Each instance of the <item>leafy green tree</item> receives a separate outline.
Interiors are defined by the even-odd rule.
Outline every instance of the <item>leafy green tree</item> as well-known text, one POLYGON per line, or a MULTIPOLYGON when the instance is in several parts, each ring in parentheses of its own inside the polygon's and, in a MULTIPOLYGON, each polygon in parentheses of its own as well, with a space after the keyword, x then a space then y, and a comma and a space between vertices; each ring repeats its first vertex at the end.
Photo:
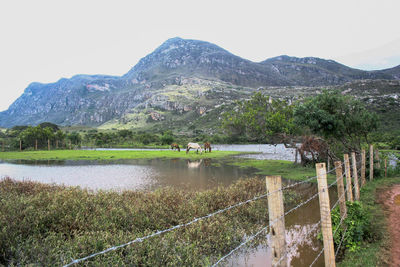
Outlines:
POLYGON ((66 135, 63 131, 59 130, 55 133, 55 140, 59 142, 63 143, 66 137, 66 135))
POLYGON ((292 137, 298 130, 294 123, 293 112, 293 105, 288 104, 286 101, 273 99, 260 93, 256 93, 247 101, 237 101, 235 109, 231 112, 224 113, 223 122, 222 126, 228 134, 235 136, 245 136, 247 140, 263 143, 270 143, 272 144, 283 143, 287 146, 295 146, 292 137))
POLYGON ((161 136, 160 140, 162 145, 171 144, 174 140, 174 139, 173 135, 171 131, 167 131, 161 136))
POLYGON ((378 119, 376 114, 368 111, 362 102, 350 96, 343 95, 338 91, 323 91, 322 94, 307 99, 302 103, 298 104, 294 110, 295 123, 300 126, 306 127, 314 134, 323 137, 332 148, 336 148, 337 152, 342 152, 359 151, 363 142, 368 142, 368 134, 377 129, 378 125, 378 119))
POLYGON ((72 132, 67 135, 67 138, 70 142, 71 140, 71 143, 75 145, 79 145, 82 139, 80 134, 77 132, 72 132))
POLYGON ((42 128, 43 128, 43 129, 48 127, 51 128, 52 132, 56 132, 56 131, 60 130, 58 125, 48 122, 44 122, 38 125, 42 128))

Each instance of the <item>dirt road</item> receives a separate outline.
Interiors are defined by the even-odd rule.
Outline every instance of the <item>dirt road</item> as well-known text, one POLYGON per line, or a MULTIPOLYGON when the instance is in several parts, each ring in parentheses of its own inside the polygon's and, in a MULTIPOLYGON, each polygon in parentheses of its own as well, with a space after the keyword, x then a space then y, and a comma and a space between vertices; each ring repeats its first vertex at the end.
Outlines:
POLYGON ((387 210, 388 222, 389 229, 391 240, 391 266, 396 267, 400 266, 400 185, 396 185, 391 188, 380 195, 380 199, 382 200, 386 210, 387 210))

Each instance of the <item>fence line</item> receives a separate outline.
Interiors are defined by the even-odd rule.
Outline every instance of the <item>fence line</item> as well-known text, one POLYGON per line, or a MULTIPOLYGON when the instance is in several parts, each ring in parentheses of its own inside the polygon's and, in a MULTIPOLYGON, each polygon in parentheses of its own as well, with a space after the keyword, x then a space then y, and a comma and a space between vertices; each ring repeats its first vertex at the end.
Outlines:
MULTIPOLYGON (((123 244, 111 247, 102 251, 90 255, 82 258, 72 260, 72 261, 63 267, 67 267, 81 262, 102 254, 136 243, 142 242, 147 239, 184 227, 188 226, 201 220, 209 218, 232 209, 258 200, 269 196, 274 193, 280 192, 311 181, 317 178, 319 176, 314 176, 308 178, 305 180, 288 185, 272 192, 257 196, 247 200, 235 204, 200 217, 194 219, 186 223, 179 224, 163 230, 159 230, 151 234, 141 237, 135 239, 123 244)), ((270 225, 278 220, 283 218, 292 212, 305 205, 320 195, 320 190, 318 192, 289 210, 281 216, 270 222, 268 226, 262 228, 254 234, 249 237, 238 246, 222 257, 215 263, 211 266, 216 266, 246 244, 268 229, 270 225)), ((345 196, 348 189, 352 190, 355 187, 348 187, 344 192, 340 198, 336 202, 330 210, 332 211, 338 204, 341 199, 345 196)), ((346 172, 342 172, 341 176, 336 178, 336 180, 327 186, 326 189, 327 190, 338 182, 338 180, 343 178, 346 172)), ((344 220, 345 216, 342 216, 339 224, 336 228, 333 234, 334 236, 344 220)), ((323 252, 325 248, 323 248, 311 264, 310 267, 315 263, 323 252)), ((328 173, 325 168, 325 174, 331 173, 336 170, 339 166, 328 171, 328 173)), ((343 236, 335 254, 336 256, 343 241, 343 236)), ((275 265, 279 264, 287 254, 286 252, 275 265)), ((357 173, 361 172, 361 168, 358 168, 357 173)), ((340 167, 346 164, 343 161, 340 167)), ((320 221, 316 224, 321 224, 321 219, 320 221)), ((346 228, 344 233, 346 232, 347 228, 346 228)))
MULTIPOLYGON (((82 258, 72 260, 71 262, 62 267, 67 267, 89 259, 94 257, 120 248, 125 247, 134 243, 138 243, 150 238, 184 227, 188 226, 192 224, 201 220, 206 219, 229 210, 266 197, 274 193, 282 191, 296 186, 308 182, 317 178, 317 176, 312 177, 306 179, 306 180, 291 184, 280 189, 269 193, 254 197, 254 198, 244 201, 238 203, 216 211, 204 216, 196 218, 189 222, 177 225, 164 230, 159 230, 149 235, 135 239, 126 243, 111 247, 102 251, 98 252, 82 258)), ((337 168, 333 168, 330 172, 334 171, 337 168)))
POLYGON ((255 234, 251 236, 243 242, 238 246, 232 250, 227 254, 221 258, 215 263, 211 266, 214 267, 216 266, 224 260, 231 255, 240 248, 246 244, 250 241, 257 237, 259 235, 264 231, 268 229, 269 228, 269 224, 268 226, 264 227, 259 231, 255 234))
MULTIPOLYGON (((307 201, 302 202, 288 211, 284 213, 284 215, 278 218, 271 222, 269 223, 272 224, 277 221, 283 217, 284 217, 295 210, 306 204, 319 195, 319 192, 318 192, 312 196, 306 200, 307 201)), ((212 265, 213 267, 215 266, 228 256, 230 255, 239 248, 245 244, 242 243, 237 247, 232 250, 226 255, 222 258, 218 260, 216 264, 212 265)), ((331 183, 327 188, 327 189, 337 183, 338 179, 336 179, 335 182, 331 183)), ((286 256, 286 254, 279 259, 278 263, 286 256)), ((333 171, 337 168, 335 168, 330 171, 331 172, 333 171)), ((243 243, 247 243, 247 240, 246 242, 243 243)), ((342 176, 341 179, 343 176, 342 174, 342 176)), ((319 223, 321 222, 320 220, 319 223)), ((277 191, 279 191, 278 189, 277 191)))

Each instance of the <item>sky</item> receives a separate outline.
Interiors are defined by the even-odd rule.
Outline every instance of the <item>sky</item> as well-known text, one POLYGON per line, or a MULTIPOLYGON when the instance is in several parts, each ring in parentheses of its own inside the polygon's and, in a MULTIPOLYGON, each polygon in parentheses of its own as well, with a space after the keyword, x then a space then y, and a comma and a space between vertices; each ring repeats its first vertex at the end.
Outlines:
POLYGON ((207 41, 218 45, 236 55, 257 62, 282 54, 300 57, 311 56, 336 60, 341 63, 353 67, 367 70, 389 68, 400 64, 400 0, 394 0, 329 0, 294 0, 268 1, 204 0, 200 1, 182 0, 111 1, 73 0, 20 0, 16 1, 0 1, 0 111, 5 109, 21 95, 26 87, 32 82, 50 83, 64 77, 68 78, 76 74, 98 74, 121 75, 127 72, 143 57, 150 53, 169 38, 177 37, 207 41))

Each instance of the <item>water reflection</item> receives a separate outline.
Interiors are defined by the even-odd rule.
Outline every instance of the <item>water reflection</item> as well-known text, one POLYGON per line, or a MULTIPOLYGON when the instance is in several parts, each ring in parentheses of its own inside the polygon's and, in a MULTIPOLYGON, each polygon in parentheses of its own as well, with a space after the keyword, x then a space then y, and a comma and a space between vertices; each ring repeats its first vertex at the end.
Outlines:
POLYGON ((187 163, 188 168, 199 168, 202 163, 203 160, 202 159, 198 161, 192 161, 188 160, 187 163))
POLYGON ((193 161, 180 159, 148 159, 144 160, 93 161, 28 161, 0 162, 0 177, 8 176, 17 180, 31 180, 46 183, 50 183, 63 184, 69 186, 79 186, 95 190, 101 189, 108 190, 152 190, 161 187, 170 186, 192 190, 202 190, 212 188, 219 185, 227 186, 241 177, 245 177, 254 176, 254 170, 249 168, 245 169, 227 165, 222 161, 206 159, 197 161, 193 161))

